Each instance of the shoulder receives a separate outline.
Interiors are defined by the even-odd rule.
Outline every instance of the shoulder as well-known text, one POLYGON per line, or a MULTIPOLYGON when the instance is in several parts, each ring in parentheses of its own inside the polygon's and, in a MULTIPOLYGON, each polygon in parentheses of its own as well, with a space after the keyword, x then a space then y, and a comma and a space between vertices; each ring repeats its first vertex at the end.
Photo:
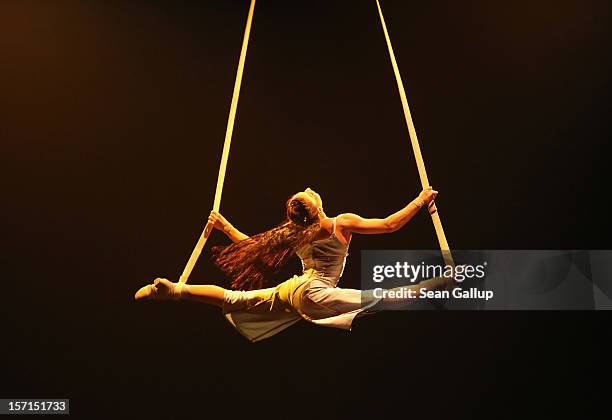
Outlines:
POLYGON ((334 218, 336 221, 336 229, 334 233, 338 236, 342 236, 343 240, 339 241, 348 246, 351 240, 352 234, 350 227, 353 222, 354 218, 360 217, 352 213, 343 213, 338 215, 334 218))
POLYGON ((331 232, 334 218, 332 217, 328 217, 320 221, 320 228, 326 231, 331 232))
POLYGON ((337 226, 338 226, 342 227, 351 225, 351 224, 360 219, 362 218, 356 214, 352 213, 342 213, 336 216, 336 220, 337 226))
POLYGON ((339 216, 331 217, 327 217, 319 222, 321 229, 327 232, 329 234, 333 234, 334 224, 335 223, 337 229, 340 225, 341 215, 337 215, 339 216))
POLYGON ((336 224, 336 228, 342 228, 348 226, 360 217, 356 214, 350 213, 341 213, 334 217, 328 217, 320 221, 321 228, 331 234, 333 230, 334 220, 336 224))

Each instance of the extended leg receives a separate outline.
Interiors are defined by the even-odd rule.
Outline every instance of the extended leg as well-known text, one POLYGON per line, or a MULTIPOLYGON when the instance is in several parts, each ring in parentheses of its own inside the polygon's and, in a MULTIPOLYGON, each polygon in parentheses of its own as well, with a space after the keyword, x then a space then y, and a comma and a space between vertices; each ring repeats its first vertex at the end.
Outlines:
POLYGON ((219 286, 213 285, 196 285, 184 284, 180 299, 186 299, 205 303, 221 307, 223 306, 225 289, 219 286))
POLYGON ((224 300, 226 289, 215 285, 191 285, 183 283, 174 283, 162 278, 156 278, 154 283, 146 286, 137 291, 135 295, 135 300, 164 300, 171 299, 175 300, 182 299, 186 299, 205 303, 217 306, 222 307, 224 300))

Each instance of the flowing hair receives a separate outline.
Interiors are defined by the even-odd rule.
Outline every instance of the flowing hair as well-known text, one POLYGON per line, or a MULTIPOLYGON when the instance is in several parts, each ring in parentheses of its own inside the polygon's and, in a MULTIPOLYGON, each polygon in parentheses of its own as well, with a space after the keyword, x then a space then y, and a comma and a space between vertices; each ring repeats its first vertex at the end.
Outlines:
POLYGON ((232 278, 231 288, 235 289, 248 290, 262 288, 272 275, 278 272, 287 259, 304 245, 312 241, 320 230, 320 225, 316 210, 300 199, 295 199, 291 196, 286 203, 286 219, 276 227, 227 246, 216 246, 211 249, 213 261, 224 273, 232 278))

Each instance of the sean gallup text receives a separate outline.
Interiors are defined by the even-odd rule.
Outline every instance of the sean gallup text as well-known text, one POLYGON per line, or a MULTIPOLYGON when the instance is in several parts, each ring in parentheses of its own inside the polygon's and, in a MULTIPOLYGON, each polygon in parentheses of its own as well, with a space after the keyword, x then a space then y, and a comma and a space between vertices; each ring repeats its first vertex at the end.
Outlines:
POLYGON ((459 299, 482 299, 487 301, 493 298, 494 293, 490 290, 480 290, 476 288, 462 289, 464 288, 457 287, 450 291, 448 290, 428 290, 424 288, 415 289, 406 287, 390 290, 381 288, 377 288, 373 290, 374 297, 379 298, 388 298, 392 299, 413 298, 443 299, 447 299, 451 297, 459 299))

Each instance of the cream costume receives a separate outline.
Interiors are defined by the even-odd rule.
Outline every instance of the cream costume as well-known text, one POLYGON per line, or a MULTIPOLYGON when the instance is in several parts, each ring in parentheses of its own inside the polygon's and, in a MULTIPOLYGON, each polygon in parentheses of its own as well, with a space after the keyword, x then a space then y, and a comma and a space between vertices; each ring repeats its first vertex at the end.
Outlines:
POLYGON ((378 311, 372 308, 382 299, 374 297, 372 291, 338 288, 337 284, 343 272, 349 248, 336 235, 336 218, 333 218, 332 233, 329 237, 306 244, 296 252, 302 262, 303 271, 302 275, 293 277, 274 287, 247 291, 225 290, 222 311, 225 317, 237 330, 251 342, 259 341, 272 336, 303 319, 316 324, 326 326, 350 330, 355 317, 362 314, 378 311))

